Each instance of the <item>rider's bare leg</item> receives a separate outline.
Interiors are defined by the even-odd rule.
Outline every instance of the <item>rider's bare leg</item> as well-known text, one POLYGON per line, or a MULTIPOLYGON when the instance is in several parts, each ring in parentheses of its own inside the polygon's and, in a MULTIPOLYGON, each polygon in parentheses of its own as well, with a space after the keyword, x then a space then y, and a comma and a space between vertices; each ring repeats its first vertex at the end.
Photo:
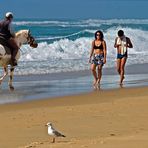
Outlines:
POLYGON ((15 66, 17 65, 17 62, 15 58, 19 48, 14 39, 15 38, 10 38, 8 41, 9 44, 12 48, 11 61, 12 59, 12 65, 15 66))

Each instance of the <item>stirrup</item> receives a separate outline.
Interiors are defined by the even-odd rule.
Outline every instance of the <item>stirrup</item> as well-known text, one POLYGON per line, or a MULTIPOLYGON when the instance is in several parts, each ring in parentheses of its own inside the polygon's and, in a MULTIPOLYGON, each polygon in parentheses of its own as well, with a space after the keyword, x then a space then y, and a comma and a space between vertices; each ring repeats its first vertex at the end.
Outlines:
POLYGON ((17 66, 18 65, 16 59, 12 60, 12 66, 17 66))

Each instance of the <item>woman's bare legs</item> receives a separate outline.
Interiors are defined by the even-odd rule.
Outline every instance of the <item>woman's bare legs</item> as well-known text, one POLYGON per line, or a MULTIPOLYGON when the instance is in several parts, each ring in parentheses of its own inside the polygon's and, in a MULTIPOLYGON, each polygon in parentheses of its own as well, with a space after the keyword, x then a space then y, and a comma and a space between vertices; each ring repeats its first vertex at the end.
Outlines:
POLYGON ((117 59, 117 71, 119 74, 120 76, 121 71, 121 67, 120 69, 121 65, 121 59, 117 59))
POLYGON ((100 85, 100 83, 102 76, 102 65, 98 65, 98 75, 97 84, 100 85))
POLYGON ((121 59, 117 59, 117 72, 119 73, 120 77, 120 85, 124 84, 123 83, 124 77, 125 79, 124 74, 124 69, 126 61, 127 58, 125 57, 121 59))
POLYGON ((125 57, 121 59, 120 70, 120 85, 122 85, 123 81, 125 77, 124 78, 124 74, 125 70, 124 72, 125 65, 127 58, 125 57))
POLYGON ((94 79, 93 86, 96 87, 97 81, 98 77, 97 79, 96 66, 95 64, 91 64, 91 70, 94 77, 94 79))

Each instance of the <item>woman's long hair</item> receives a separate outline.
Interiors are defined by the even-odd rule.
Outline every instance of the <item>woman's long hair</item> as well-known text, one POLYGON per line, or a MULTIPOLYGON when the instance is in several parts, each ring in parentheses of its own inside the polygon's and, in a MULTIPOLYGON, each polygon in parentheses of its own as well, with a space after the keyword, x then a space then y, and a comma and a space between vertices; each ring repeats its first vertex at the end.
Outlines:
POLYGON ((103 41, 104 40, 104 36, 102 31, 99 30, 95 32, 95 39, 97 39, 97 33, 101 34, 100 35, 100 40, 103 41))

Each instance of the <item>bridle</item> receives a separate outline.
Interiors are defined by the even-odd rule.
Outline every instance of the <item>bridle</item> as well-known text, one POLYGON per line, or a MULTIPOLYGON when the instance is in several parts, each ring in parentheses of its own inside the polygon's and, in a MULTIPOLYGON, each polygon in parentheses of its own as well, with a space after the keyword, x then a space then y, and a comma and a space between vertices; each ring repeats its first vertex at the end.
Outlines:
POLYGON ((27 43, 31 46, 33 47, 36 46, 37 48, 37 44, 34 38, 34 36, 33 38, 30 32, 31 31, 28 31, 27 43))

